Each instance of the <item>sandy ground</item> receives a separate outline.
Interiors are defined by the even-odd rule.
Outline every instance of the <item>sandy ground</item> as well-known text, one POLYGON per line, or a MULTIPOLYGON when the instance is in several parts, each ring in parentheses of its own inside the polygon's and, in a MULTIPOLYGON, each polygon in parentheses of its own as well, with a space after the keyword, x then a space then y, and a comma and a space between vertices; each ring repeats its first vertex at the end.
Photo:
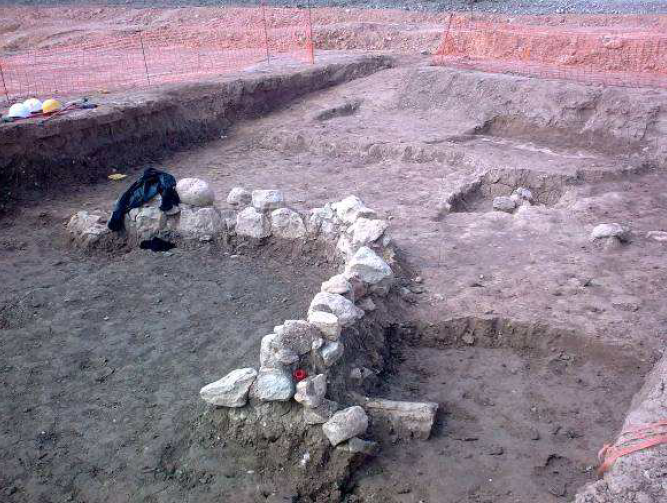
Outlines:
MULTIPOLYGON (((563 501, 591 477, 596 451, 619 428, 630 398, 664 344, 667 330, 663 298, 665 244, 647 239, 647 231, 667 230, 667 178, 649 153, 663 144, 657 115, 643 164, 633 159, 638 139, 649 130, 635 123, 666 98, 659 92, 620 90, 618 98, 632 103, 626 136, 604 137, 599 123, 594 138, 505 119, 517 110, 552 125, 544 109, 583 110, 595 126, 595 91, 577 86, 479 74, 477 87, 466 86, 472 73, 451 79, 452 71, 415 61, 305 98, 268 117, 233 127, 219 140, 172 156, 160 163, 178 177, 197 176, 210 180, 220 201, 234 185, 284 189, 291 204, 304 210, 354 193, 392 222, 392 235, 403 259, 421 279, 402 294, 413 304, 405 320, 433 329, 410 339, 396 333, 396 368, 381 377, 387 397, 437 400, 444 410, 431 442, 386 444, 385 455, 359 475, 349 501, 510 502, 563 501), (465 317, 475 320, 501 318, 525 325, 541 325, 524 348, 506 344, 461 346, 434 336, 448 319, 465 317), (538 204, 513 216, 491 211, 492 196, 509 193, 520 183, 534 190, 538 204), (631 226, 631 243, 610 249, 588 240, 594 224, 614 221, 631 226), (477 172, 500 173, 449 213, 442 212, 443 197, 477 172), (561 344, 546 328, 573 332, 576 343, 561 344), (523 99, 526 92, 541 97, 529 107, 523 99)), ((305 290, 296 292, 292 279, 301 264, 278 265, 270 253, 260 262, 207 254, 158 256, 137 251, 123 257, 83 259, 62 245, 62 225, 74 210, 108 210, 121 188, 109 182, 27 204, 0 226, 0 261, 5 280, 0 317, 4 352, 2 400, 12 415, 1 436, 3 453, 22 453, 3 465, 2 491, 10 501, 39 501, 42 491, 81 501, 192 501, 218 501, 221 496, 252 500, 257 495, 255 478, 237 473, 242 454, 204 448, 189 428, 202 410, 196 399, 197 387, 257 353, 258 325, 269 330, 278 319, 299 315, 322 271, 310 263, 305 290)))
POLYGON ((5 502, 183 501, 255 501, 261 497, 256 476, 247 472, 254 462, 248 452, 235 450, 199 424, 205 405, 198 397, 198 389, 233 369, 256 364, 260 339, 282 320, 301 317, 318 286, 331 272, 314 261, 298 259, 276 261, 269 249, 251 256, 203 250, 174 250, 165 254, 139 250, 117 257, 85 257, 71 251, 62 240, 62 225, 49 208, 43 208, 37 216, 16 225, 4 221, 0 235, 0 269, 4 284, 0 302, 0 328, 3 350, 0 372, 0 402, 4 421, 0 431, 0 451, 4 453, 0 475, 0 499, 5 502))

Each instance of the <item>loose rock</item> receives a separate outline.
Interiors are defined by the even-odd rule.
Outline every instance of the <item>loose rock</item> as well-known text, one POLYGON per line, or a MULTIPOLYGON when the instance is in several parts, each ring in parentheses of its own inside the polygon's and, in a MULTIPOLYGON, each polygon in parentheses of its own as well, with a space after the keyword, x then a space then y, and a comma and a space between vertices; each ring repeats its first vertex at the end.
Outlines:
POLYGON ((628 241, 629 237, 629 230, 618 223, 610 223, 606 224, 601 224, 596 226, 591 233, 591 240, 610 238, 615 238, 622 242, 628 241))
POLYGON ((373 243, 382 237, 388 227, 388 222, 381 220, 375 220, 359 217, 347 231, 347 232, 351 237, 351 243, 352 249, 356 250, 363 246, 367 246, 373 243))
POLYGON ((430 435, 435 419, 438 407, 438 404, 434 402, 409 402, 380 399, 372 399, 363 403, 369 414, 375 419, 388 421, 397 432, 409 438, 414 437, 422 439, 427 439, 430 435))
POLYGON ((368 456, 373 456, 377 455, 379 448, 377 442, 364 440, 360 439, 356 437, 354 437, 336 447, 338 449, 354 454, 362 454, 368 456))
POLYGON ((320 350, 320 354, 323 363, 325 367, 331 367, 340 360, 344 353, 344 345, 338 341, 325 343, 320 350))
POLYGON ((305 237, 307 233, 305 225, 300 215, 294 211, 286 208, 282 208, 273 211, 271 214, 271 220, 272 232, 278 237, 285 239, 300 239, 305 237))
POLYGON ((323 207, 313 209, 307 223, 308 232, 312 234, 316 234, 321 232, 323 236, 328 237, 336 236, 338 227, 339 219, 329 203, 323 207))
POLYGON ((662 242, 667 242, 667 232, 661 231, 651 231, 647 233, 647 238, 655 241, 662 242))
POLYGON ((320 332, 317 327, 306 321, 302 320, 286 320, 283 325, 276 327, 276 336, 275 343, 280 347, 286 348, 295 352, 299 355, 305 354, 311 351, 313 342, 320 337, 320 332))
POLYGON ((349 299, 350 301, 354 302, 353 293, 353 288, 351 284, 345 277, 342 273, 337 275, 333 276, 322 284, 321 291, 327 293, 337 294, 342 295, 349 299))
POLYGON ((241 208, 249 206, 252 202, 252 196, 251 192, 241 187, 234 187, 230 192, 227 198, 227 202, 232 206, 237 208, 241 208))
POLYGON ((392 278, 393 274, 389 265, 372 250, 366 246, 359 249, 348 263, 344 273, 347 278, 356 277, 368 284, 373 285, 392 278))
POLYGON ((99 241, 103 237, 111 233, 107 226, 103 223, 101 215, 92 215, 87 212, 83 211, 73 215, 67 225, 67 231, 76 243, 85 247, 91 246, 99 241))
POLYGON ((249 391, 258 374, 256 370, 252 368, 243 368, 234 370, 221 379, 205 386, 201 389, 200 394, 201 398, 211 405, 226 407, 242 407, 246 405, 249 391))
POLYGON ((266 212, 280 208, 284 206, 284 196, 282 191, 276 190, 256 190, 252 192, 252 206, 259 211, 266 212))
POLYGON ((327 388, 327 380, 325 374, 320 374, 313 377, 309 377, 296 384, 296 392, 294 399, 306 407, 311 408, 316 408, 320 406, 326 394, 327 388))
POLYGON ((338 403, 325 398, 317 408, 304 408, 304 421, 308 424, 312 425, 317 424, 322 424, 328 421, 340 408, 338 403))
POLYGON ((336 212, 339 219, 348 224, 354 223, 359 217, 373 218, 376 216, 376 212, 366 207, 362 201, 357 196, 349 196, 341 201, 332 205, 336 212))
POLYGON ((287 369, 275 368, 260 368, 258 375, 250 390, 250 396, 263 401, 287 401, 291 399, 295 392, 293 379, 290 373, 287 369))
POLYGON ((218 210, 214 207, 196 208, 197 207, 189 208, 184 206, 181 211, 181 215, 178 225, 178 230, 183 236, 210 239, 223 232, 225 226, 218 210))
POLYGON ((318 311, 332 313, 337 317, 342 327, 350 326, 363 317, 364 312, 353 304, 351 301, 340 295, 322 292, 318 292, 312 301, 308 312, 309 316, 313 313, 318 311))
POLYGON ((364 434, 368 427, 368 418, 363 408, 359 406, 354 406, 343 410, 334 414, 332 418, 323 425, 323 431, 333 446, 335 446, 346 440, 364 434))
POLYGON ((331 341, 335 341, 339 339, 341 332, 341 327, 338 318, 332 313, 320 311, 316 311, 309 314, 308 318, 308 322, 317 328, 326 339, 331 341))
POLYGON ((253 207, 249 207, 241 211, 237 216, 236 229, 236 233, 241 236, 245 236, 257 239, 267 238, 271 233, 271 225, 269 219, 263 214, 259 212, 253 207))
POLYGON ((269 334, 262 338, 260 349, 260 364, 262 368, 279 368, 296 363, 300 356, 294 351, 281 345, 276 334, 269 334))
POLYGON ((196 178, 184 178, 177 182, 176 190, 182 203, 190 206, 203 207, 212 206, 215 199, 215 195, 208 183, 203 180, 196 178))
POLYGON ((494 210, 508 213, 512 213, 516 208, 516 203, 511 197, 502 196, 494 198, 493 203, 493 208, 494 210))

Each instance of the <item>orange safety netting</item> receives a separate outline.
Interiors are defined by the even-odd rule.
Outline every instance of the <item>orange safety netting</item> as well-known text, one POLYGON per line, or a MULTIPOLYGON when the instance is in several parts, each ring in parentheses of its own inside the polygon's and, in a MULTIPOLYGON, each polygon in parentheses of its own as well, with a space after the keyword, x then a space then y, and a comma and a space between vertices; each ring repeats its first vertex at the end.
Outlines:
POLYGON ((612 85, 630 87, 667 87, 667 32, 661 23, 629 26, 596 26, 594 22, 584 20, 578 25, 540 24, 538 19, 523 20, 519 18, 502 20, 480 16, 451 14, 445 23, 442 40, 434 58, 435 64, 502 73, 513 73, 538 77, 572 80, 588 84, 612 85))
POLYGON ((216 77, 279 58, 287 58, 301 62, 314 63, 310 11, 292 8, 261 8, 243 9, 243 16, 235 16, 231 9, 227 19, 183 27, 178 34, 162 29, 130 33, 120 33, 114 36, 93 37, 65 45, 0 56, 0 92, 9 100, 30 96, 50 96, 146 86, 216 77))

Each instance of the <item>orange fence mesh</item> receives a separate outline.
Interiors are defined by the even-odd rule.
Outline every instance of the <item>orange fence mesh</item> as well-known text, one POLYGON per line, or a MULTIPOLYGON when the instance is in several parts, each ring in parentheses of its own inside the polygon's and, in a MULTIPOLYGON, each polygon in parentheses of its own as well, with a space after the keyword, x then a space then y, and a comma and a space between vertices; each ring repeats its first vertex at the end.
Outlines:
POLYGON ((544 78, 572 80, 588 84, 610 85, 629 87, 658 87, 667 88, 667 32, 661 24, 635 27, 605 26, 597 27, 593 22, 583 22, 579 25, 564 26, 541 24, 534 18, 528 21, 489 19, 480 16, 451 14, 445 22, 441 43, 434 57, 434 64, 501 73, 514 73, 544 78))
POLYGON ((159 84, 210 78, 241 70, 277 58, 288 58, 301 62, 313 63, 312 30, 309 10, 290 8, 260 8, 243 9, 243 15, 235 16, 235 9, 230 9, 228 20, 185 26, 178 34, 162 29, 91 39, 62 46, 0 56, 0 91, 9 100, 30 96, 64 95, 111 89, 142 87, 159 84))

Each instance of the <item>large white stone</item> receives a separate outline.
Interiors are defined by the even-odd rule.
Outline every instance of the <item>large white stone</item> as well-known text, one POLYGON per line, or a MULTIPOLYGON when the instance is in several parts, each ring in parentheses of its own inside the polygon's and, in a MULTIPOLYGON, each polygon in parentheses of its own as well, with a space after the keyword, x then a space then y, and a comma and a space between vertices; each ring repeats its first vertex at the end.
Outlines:
POLYGON ((598 225, 592 230, 591 235, 591 239, 594 240, 608 238, 616 238, 621 241, 627 241, 629 237, 629 230, 620 224, 616 223, 609 223, 607 224, 602 224, 598 225))
POLYGON ((269 220, 264 214, 259 212, 254 207, 248 207, 242 211, 237 215, 236 232, 239 236, 245 236, 257 239, 261 239, 270 236, 271 232, 271 225, 269 220))
POLYGON ((368 417, 362 407, 358 406, 353 406, 338 412, 334 414, 330 420, 323 424, 323 432, 333 446, 335 446, 346 440, 364 434, 368 427, 368 417))
POLYGON ((285 239, 299 239, 304 238, 307 234, 306 227, 300 215, 296 212, 287 208, 281 208, 271 212, 271 221, 272 231, 275 236, 285 239))
POLYGON ((213 206, 215 195, 208 183, 203 180, 196 178, 184 178, 177 181, 176 190, 179 196, 181 203, 192 206, 201 207, 213 206))
POLYGON ((373 218, 376 216, 376 212, 366 207, 362 201, 357 196, 348 196, 348 197, 339 202, 335 203, 332 205, 336 212, 339 219, 348 225, 353 223, 360 217, 373 218))
POLYGON ((306 407, 311 408, 316 408, 320 406, 326 394, 327 388, 327 382, 326 375, 320 374, 315 376, 307 378, 297 383, 294 399, 306 407))
POLYGON ((290 372, 284 368, 260 368, 258 375, 253 384, 250 390, 250 396, 263 401, 287 401, 291 399, 294 394, 294 383, 290 372))
POLYGON ((337 216, 331 205, 327 203, 324 207, 312 209, 310 216, 307 221, 307 228, 309 233, 314 234, 321 233, 324 237, 331 238, 337 234, 339 221, 337 216))
POLYGON ((252 202, 252 196, 251 192, 241 187, 234 187, 228 195, 227 200, 228 204, 234 207, 239 208, 249 206, 252 202))
POLYGON ((296 352, 281 345, 276 334, 268 334, 262 338, 260 349, 260 365, 264 368, 283 368, 283 367, 298 362, 299 356, 296 352))
POLYGON ((330 367, 337 363, 344 354, 344 346, 342 342, 338 341, 332 341, 324 344, 320 349, 320 354, 323 363, 325 367, 330 367))
POLYGON ((326 312, 334 314, 338 319, 342 327, 350 326, 363 317, 364 312, 353 304, 351 301, 340 295, 327 293, 323 292, 319 292, 314 298, 309 308, 309 315, 318 311, 326 312))
POLYGON ((85 211, 81 211, 72 216, 67 225, 67 231, 75 242, 83 246, 90 246, 96 243, 103 237, 111 233, 107 226, 103 222, 102 217, 98 215, 92 215, 85 211))
POLYGON ((341 327, 338 318, 332 313, 320 311, 316 311, 309 314, 308 318, 308 322, 315 326, 327 340, 334 341, 339 339, 341 332, 341 327))
POLYGON ((183 236, 204 239, 211 239, 224 231, 226 226, 223 221, 219 212, 215 207, 192 207, 182 206, 180 218, 178 225, 178 230, 183 236))
POLYGON ((280 208, 284 206, 284 196, 282 191, 276 190, 254 190, 252 193, 252 204, 254 208, 262 212, 266 212, 280 208))
POLYGON ((363 404, 373 420, 384 420, 390 422, 393 428, 400 435, 412 438, 428 439, 435 421, 436 415, 438 408, 438 404, 434 402, 414 402, 398 401, 382 399, 371 399, 363 404))
POLYGON ((295 352, 299 355, 305 354, 311 351, 313 342, 320 337, 320 332, 315 326, 304 320, 286 320, 283 325, 276 327, 276 335, 275 344, 279 347, 289 349, 295 352))
POLYGON ((354 223, 346 232, 351 236, 351 245, 353 250, 357 250, 361 247, 370 245, 382 237, 388 227, 388 222, 381 220, 371 219, 360 217, 354 223))
POLYGON ((249 391, 258 374, 256 370, 252 368, 243 368, 234 370, 221 379, 205 386, 200 391, 200 396, 208 403, 216 406, 229 407, 243 407, 247 402, 249 391))
POLYGON ((361 247, 347 263, 344 274, 348 278, 356 277, 365 283, 370 285, 374 285, 384 281, 390 280, 393 276, 392 270, 387 263, 372 250, 367 247, 361 247))
POLYGON ((166 214, 157 207, 150 207, 141 207, 130 210, 126 216, 126 227, 130 232, 134 233, 141 239, 147 239, 157 235, 166 228, 167 220, 166 214))

